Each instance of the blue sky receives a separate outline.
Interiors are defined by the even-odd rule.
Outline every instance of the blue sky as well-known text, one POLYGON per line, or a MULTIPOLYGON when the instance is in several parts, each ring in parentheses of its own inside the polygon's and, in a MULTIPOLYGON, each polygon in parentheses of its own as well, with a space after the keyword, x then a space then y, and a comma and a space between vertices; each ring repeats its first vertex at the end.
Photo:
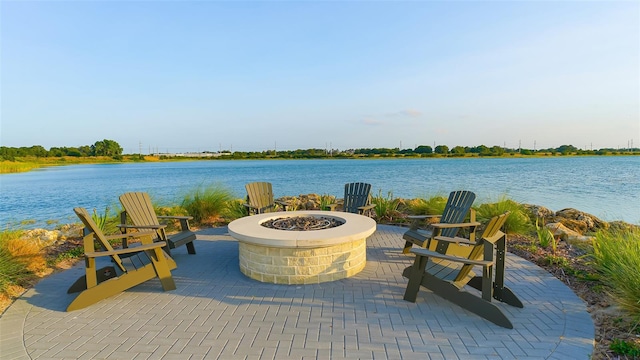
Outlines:
POLYGON ((252 151, 324 148, 340 149, 386 147, 413 148, 418 145, 534 147, 538 149, 570 144, 581 148, 626 147, 631 141, 640 148, 640 2, 634 1, 343 1, 258 1, 254 2, 206 1, 64 1, 0 1, 0 96, 1 146, 81 146, 105 139, 117 140, 127 153, 168 152, 217 150, 252 151))

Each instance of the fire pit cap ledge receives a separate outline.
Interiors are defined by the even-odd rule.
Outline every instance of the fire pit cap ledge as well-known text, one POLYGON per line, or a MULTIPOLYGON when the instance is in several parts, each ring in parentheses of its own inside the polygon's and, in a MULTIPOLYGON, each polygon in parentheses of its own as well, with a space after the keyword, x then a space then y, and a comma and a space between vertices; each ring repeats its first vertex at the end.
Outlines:
POLYGON ((368 237, 376 231, 376 222, 371 218, 357 214, 337 212, 306 210, 308 211, 297 211, 277 212, 248 216, 232 221, 228 226, 229 234, 237 240, 241 242, 271 247, 296 248, 311 248, 326 247, 349 242, 368 237), (292 231, 272 229, 261 225, 264 221, 285 217, 295 217, 298 216, 332 217, 340 220, 345 223, 336 227, 326 229, 306 231, 292 231))

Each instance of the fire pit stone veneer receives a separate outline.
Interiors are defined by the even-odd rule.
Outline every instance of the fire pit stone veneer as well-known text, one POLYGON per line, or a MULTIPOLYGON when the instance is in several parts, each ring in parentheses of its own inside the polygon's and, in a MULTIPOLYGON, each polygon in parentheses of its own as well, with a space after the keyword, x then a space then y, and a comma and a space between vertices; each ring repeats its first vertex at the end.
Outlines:
POLYGON ((258 281, 279 284, 311 284, 337 280, 352 276, 360 272, 366 266, 366 238, 375 232, 376 224, 374 220, 365 216, 350 213, 319 211, 292 211, 270 213, 244 217, 231 222, 228 227, 230 235, 239 241, 239 259, 241 272, 247 276, 258 281), (335 218, 345 223, 336 227, 318 230, 302 231, 273 229, 262 226, 263 222, 273 219, 298 216, 327 217, 335 218))

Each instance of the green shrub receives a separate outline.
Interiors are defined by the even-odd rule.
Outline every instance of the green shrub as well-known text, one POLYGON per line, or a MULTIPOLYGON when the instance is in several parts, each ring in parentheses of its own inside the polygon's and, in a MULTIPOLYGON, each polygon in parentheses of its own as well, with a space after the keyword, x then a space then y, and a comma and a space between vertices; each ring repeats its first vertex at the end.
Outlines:
POLYGON ((477 221, 482 222, 488 222, 493 217, 509 211, 510 213, 505 223, 505 231, 508 233, 515 233, 524 234, 529 233, 532 229, 531 221, 524 206, 510 199, 503 198, 494 203, 487 203, 479 205, 476 209, 477 213, 477 221))
POLYGON ((206 186, 201 185, 190 191, 184 196, 181 205, 191 217, 192 216, 195 223, 201 223, 206 220, 221 215, 227 207, 227 203, 233 199, 233 196, 231 191, 218 184, 213 184, 206 186))
POLYGON ((235 199, 228 201, 221 215, 228 221, 231 221, 248 215, 248 209, 243 205, 247 202, 242 199, 235 199))
POLYGON ((616 354, 629 356, 633 358, 640 358, 640 347, 634 343, 629 342, 619 339, 614 339, 610 345, 610 349, 616 354))
POLYGON ((602 274, 602 283, 609 284, 611 293, 623 309, 627 310, 636 321, 640 321, 640 230, 619 231, 603 230, 596 233, 593 243, 593 256, 595 268, 602 274))

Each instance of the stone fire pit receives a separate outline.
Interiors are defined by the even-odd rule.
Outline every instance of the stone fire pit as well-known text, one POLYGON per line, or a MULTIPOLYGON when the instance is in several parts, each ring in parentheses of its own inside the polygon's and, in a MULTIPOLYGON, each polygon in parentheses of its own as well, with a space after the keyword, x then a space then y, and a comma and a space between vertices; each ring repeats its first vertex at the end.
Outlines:
POLYGON ((230 235, 239 241, 239 259, 241 272, 251 278, 259 281, 280 284, 310 284, 338 280, 352 276, 360 272, 366 264, 366 238, 375 232, 376 224, 373 219, 357 214, 311 210, 305 211, 277 212, 244 217, 231 222, 228 227, 230 235), (290 217, 307 217, 332 218, 344 224, 320 230, 307 230, 303 231, 274 229, 260 225, 271 220, 290 217))

